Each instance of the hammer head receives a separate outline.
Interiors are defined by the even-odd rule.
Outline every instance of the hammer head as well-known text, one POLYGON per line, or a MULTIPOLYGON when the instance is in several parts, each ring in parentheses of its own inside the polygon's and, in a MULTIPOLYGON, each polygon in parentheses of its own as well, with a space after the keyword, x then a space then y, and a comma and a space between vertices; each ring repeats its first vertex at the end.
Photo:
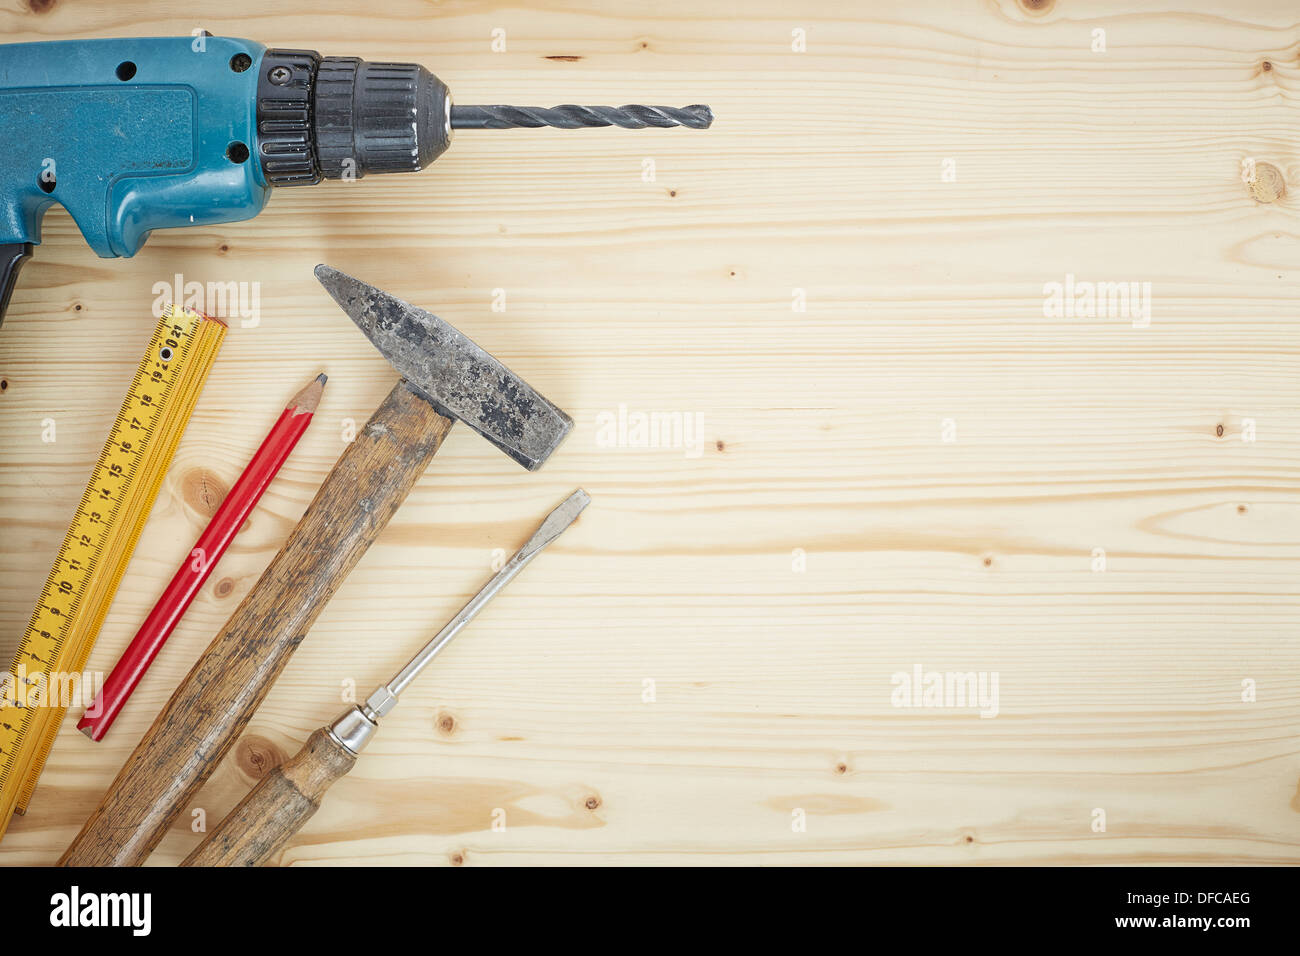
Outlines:
POLYGON ((429 401, 440 414, 464 422, 530 471, 539 469, 565 438, 573 425, 570 417, 453 326, 438 317, 324 264, 314 268, 318 280, 417 394, 429 401))

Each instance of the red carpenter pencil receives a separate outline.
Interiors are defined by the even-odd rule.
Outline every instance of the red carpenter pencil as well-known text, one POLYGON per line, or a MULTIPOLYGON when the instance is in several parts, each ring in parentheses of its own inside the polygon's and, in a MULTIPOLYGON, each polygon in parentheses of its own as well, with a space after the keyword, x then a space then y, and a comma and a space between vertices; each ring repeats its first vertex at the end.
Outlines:
POLYGON ((76 726, 95 742, 102 739, 172 631, 310 423, 327 379, 323 372, 293 397, 213 517, 106 680, 104 686, 76 726))

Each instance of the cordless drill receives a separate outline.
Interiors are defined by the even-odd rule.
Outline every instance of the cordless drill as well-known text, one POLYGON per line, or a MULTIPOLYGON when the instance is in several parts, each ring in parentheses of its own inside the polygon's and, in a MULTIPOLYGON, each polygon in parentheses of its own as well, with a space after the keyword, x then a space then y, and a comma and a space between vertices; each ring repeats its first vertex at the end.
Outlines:
POLYGON ((709 127, 713 117, 708 107, 453 106, 447 86, 419 64, 372 63, 353 57, 324 57, 310 50, 269 49, 249 40, 215 37, 201 31, 196 36, 36 42, 0 45, 0 132, 7 148, 0 166, 0 322, 3 318, 19 270, 39 241, 43 213, 55 201, 67 209, 93 251, 101 257, 133 257, 154 229, 240 221, 255 216, 265 206, 272 188, 423 169, 447 149, 455 129, 624 127, 709 127))

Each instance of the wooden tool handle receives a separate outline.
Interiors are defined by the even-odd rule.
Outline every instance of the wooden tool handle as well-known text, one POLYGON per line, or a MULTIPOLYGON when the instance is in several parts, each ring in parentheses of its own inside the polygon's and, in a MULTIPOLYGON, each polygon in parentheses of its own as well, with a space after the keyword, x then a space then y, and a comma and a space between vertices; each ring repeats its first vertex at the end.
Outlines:
POLYGON ((316 812, 325 793, 334 782, 349 772, 357 759, 354 754, 334 740, 325 727, 314 732, 299 753, 266 775, 183 862, 182 866, 261 866, 316 812))
POLYGON ((143 862, 231 747, 280 672, 333 593, 387 523, 436 452, 452 423, 400 381, 340 458, 279 553, 172 696, 59 862, 75 866, 137 865, 143 862))

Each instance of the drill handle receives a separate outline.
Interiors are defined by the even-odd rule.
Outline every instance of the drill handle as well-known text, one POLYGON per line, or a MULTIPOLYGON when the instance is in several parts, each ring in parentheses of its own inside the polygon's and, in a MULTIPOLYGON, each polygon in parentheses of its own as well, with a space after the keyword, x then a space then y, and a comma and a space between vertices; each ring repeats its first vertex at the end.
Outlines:
POLYGON ((316 812, 325 793, 332 784, 350 771, 356 760, 356 755, 336 741, 326 727, 315 731, 298 754, 266 775, 183 862, 182 866, 260 866, 272 857, 295 832, 316 812))
POLYGON ((1 326, 21 267, 32 256, 33 244, 29 242, 14 242, 10 243, 0 243, 0 324, 1 326))

